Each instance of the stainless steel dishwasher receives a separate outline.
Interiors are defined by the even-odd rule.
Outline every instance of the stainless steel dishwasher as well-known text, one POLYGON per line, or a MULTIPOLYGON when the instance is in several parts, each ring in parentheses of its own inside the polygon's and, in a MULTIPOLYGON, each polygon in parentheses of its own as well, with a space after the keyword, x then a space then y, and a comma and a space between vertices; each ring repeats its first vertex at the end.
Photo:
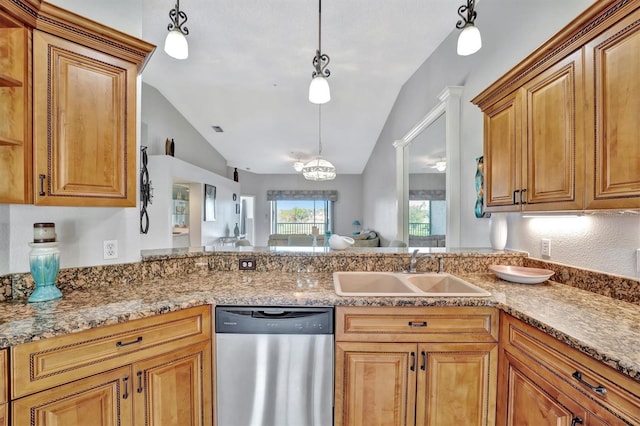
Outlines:
POLYGON ((333 382, 334 327, 332 307, 269 307, 217 306, 215 310, 216 350, 216 409, 218 426, 329 426, 333 424, 333 382))

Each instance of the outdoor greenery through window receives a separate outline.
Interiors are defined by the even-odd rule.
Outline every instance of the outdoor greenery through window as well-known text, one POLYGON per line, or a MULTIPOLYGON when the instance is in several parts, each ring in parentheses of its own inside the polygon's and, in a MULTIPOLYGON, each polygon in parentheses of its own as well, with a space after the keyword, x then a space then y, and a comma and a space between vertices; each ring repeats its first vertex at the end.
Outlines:
POLYGON ((445 216, 446 202, 443 200, 409 200, 409 236, 428 236, 436 234, 446 234, 445 227, 446 214, 445 216))
POLYGON ((332 202, 328 200, 276 200, 271 202, 272 206, 271 223, 272 221, 272 233, 281 234, 304 234, 311 235, 313 226, 318 227, 318 230, 321 235, 327 230, 331 230, 331 206, 332 202))

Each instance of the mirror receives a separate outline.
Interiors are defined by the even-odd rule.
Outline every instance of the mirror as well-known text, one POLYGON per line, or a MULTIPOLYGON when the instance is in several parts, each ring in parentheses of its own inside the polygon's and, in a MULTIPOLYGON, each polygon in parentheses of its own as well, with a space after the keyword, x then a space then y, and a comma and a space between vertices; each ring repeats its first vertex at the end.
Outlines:
POLYGON ((446 236, 446 118, 444 112, 431 125, 426 128, 407 146, 408 154, 409 191, 408 208, 408 246, 413 247, 444 247, 446 236))
POLYGON ((396 150, 396 188, 397 210, 397 238, 410 246, 409 229, 409 200, 411 164, 413 158, 417 163, 423 152, 431 152, 437 155, 438 149, 434 142, 428 141, 438 137, 444 126, 444 158, 447 164, 444 174, 445 201, 444 206, 444 217, 446 233, 444 247, 459 247, 460 243, 460 110, 460 103, 463 87, 457 86, 448 86, 438 95, 439 103, 421 120, 409 130, 402 139, 394 142, 396 150), (433 147, 429 146, 434 143, 433 147))

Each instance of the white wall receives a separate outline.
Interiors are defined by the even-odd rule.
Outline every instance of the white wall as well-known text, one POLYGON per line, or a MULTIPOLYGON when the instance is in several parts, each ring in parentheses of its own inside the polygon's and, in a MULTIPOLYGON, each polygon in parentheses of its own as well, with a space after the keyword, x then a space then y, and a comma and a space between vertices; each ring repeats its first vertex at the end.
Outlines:
POLYGON ((409 190, 446 190, 446 175, 443 173, 409 173, 409 190))
MULTIPOLYGON (((157 89, 147 84, 142 84, 142 121, 146 129, 142 144, 148 146, 148 155, 165 155, 165 142, 167 138, 174 138, 175 148, 175 157, 201 168, 209 170, 222 176, 227 175, 227 166, 226 159, 208 143, 200 133, 196 131, 193 127, 157 89)), ((161 50, 155 54, 165 54, 161 50)))
MULTIPOLYGON (((481 111, 469 101, 500 77, 593 3, 593 0, 539 1, 519 1, 483 0, 477 7, 478 17, 476 22, 482 34, 483 46, 479 52, 465 58, 456 55, 457 30, 453 30, 451 34, 404 85, 382 131, 363 175, 364 203, 364 219, 389 239, 395 235, 395 169, 393 141, 399 139, 438 102, 437 96, 446 85, 464 85, 462 102, 462 146, 461 153, 462 177, 461 245, 467 247, 489 247, 488 231, 489 220, 475 218, 473 211, 475 200, 475 158, 482 154, 483 125, 481 111)), ((640 247, 640 216, 622 217, 613 215, 584 218, 589 225, 580 229, 555 234, 551 260, 572 265, 633 277, 637 276, 634 258, 636 248, 640 247)), ((541 235, 548 235, 548 230, 532 228, 529 220, 512 213, 509 217, 509 234, 507 248, 527 251, 538 258, 541 235)))
POLYGON ((362 220, 362 175, 342 175, 338 174, 335 180, 322 182, 316 182, 305 180, 301 173, 297 174, 261 175, 239 170, 239 179, 242 195, 255 196, 255 242, 252 243, 256 246, 266 246, 270 230, 270 204, 266 198, 267 190, 305 189, 310 190, 338 190, 338 201, 334 203, 334 232, 343 235, 350 235, 353 231, 352 222, 358 219, 365 228, 375 229, 367 222, 362 220))
POLYGON ((235 212, 235 203, 232 198, 233 193, 240 194, 240 185, 232 180, 173 157, 163 155, 149 156, 148 168, 150 179, 153 183, 154 191, 154 197, 147 209, 150 221, 149 232, 140 236, 141 242, 141 249, 168 248, 176 246, 172 234, 172 187, 174 183, 190 183, 190 192, 189 196, 190 206, 190 228, 191 244, 185 241, 185 245, 197 246, 206 245, 213 245, 218 237, 233 235, 234 224, 239 222, 239 216, 235 212), (204 221, 203 212, 203 196, 205 183, 216 187, 216 221, 204 221))

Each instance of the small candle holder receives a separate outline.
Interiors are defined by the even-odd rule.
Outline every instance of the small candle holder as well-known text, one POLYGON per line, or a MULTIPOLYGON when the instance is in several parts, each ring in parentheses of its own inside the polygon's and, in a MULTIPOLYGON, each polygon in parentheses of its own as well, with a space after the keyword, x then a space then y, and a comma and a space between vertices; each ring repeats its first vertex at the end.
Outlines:
POLYGON ((63 293, 56 287, 56 282, 59 271, 60 260, 60 252, 58 248, 59 243, 54 240, 56 239, 54 224, 50 223, 38 223, 34 225, 34 242, 29 244, 31 250, 29 255, 30 271, 35 283, 35 290, 28 299, 28 302, 41 302, 61 298, 63 293))

